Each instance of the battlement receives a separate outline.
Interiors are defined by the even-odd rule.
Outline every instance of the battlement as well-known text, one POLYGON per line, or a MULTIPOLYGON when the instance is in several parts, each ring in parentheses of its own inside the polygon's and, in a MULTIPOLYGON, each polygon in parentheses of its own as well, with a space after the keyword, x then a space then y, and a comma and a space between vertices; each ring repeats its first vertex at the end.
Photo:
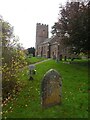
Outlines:
POLYGON ((37 23, 37 26, 46 26, 47 27, 49 25, 41 23, 37 23))
POLYGON ((40 23, 37 23, 36 26, 36 46, 40 45, 41 43, 45 41, 46 38, 48 38, 48 25, 40 23))

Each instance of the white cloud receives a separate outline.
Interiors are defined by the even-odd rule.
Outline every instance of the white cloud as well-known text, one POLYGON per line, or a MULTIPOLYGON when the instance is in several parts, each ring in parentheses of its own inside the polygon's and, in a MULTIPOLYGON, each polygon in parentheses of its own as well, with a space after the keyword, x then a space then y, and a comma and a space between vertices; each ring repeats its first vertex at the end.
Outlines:
POLYGON ((26 48, 35 46, 36 27, 36 24, 37 22, 47 24, 49 25, 49 31, 51 31, 51 27, 54 23, 55 22, 57 21, 58 17, 59 9, 59 5, 62 1, 63 4, 66 0, 0 0, 0 5, 1 3, 0 10, 1 14, 5 20, 6 20, 13 25, 15 30, 15 34, 19 36, 20 38, 20 43, 23 43, 23 46, 26 48))

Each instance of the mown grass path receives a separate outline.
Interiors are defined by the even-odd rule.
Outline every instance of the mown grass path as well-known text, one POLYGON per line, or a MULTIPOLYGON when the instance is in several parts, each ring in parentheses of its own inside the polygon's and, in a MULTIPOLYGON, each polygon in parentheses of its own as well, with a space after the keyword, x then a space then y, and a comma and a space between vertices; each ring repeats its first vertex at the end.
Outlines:
POLYGON ((29 77, 28 73, 28 69, 26 68, 21 72, 23 73, 19 73, 20 81, 23 85, 23 86, 20 92, 12 98, 13 99, 9 101, 8 104, 3 107, 3 118, 88 118, 88 63, 85 61, 76 61, 71 64, 67 64, 62 62, 57 62, 53 60, 48 60, 50 61, 43 62, 39 64, 36 64, 36 69, 37 71, 33 81, 29 81, 28 79, 29 77), (61 75, 63 79, 62 80, 62 103, 61 105, 57 105, 43 110, 41 104, 41 84, 43 77, 43 75, 50 69, 56 69, 61 75))

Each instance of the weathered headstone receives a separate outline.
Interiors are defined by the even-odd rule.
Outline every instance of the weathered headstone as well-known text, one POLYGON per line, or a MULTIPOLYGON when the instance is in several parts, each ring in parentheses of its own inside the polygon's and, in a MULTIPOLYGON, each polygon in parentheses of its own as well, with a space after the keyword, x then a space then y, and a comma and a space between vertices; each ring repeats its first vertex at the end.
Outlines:
POLYGON ((35 69, 35 65, 29 65, 29 68, 30 76, 29 80, 33 80, 33 75, 34 75, 36 70, 35 69))
POLYGON ((52 69, 50 69, 44 76, 43 80, 42 81, 41 88, 42 86, 41 90, 42 96, 41 95, 42 100, 41 98, 42 107, 45 107, 43 108, 51 106, 58 104, 62 103, 61 102, 62 88, 61 90, 62 86, 62 80, 60 75, 56 70, 52 69))
POLYGON ((32 70, 36 69, 35 68, 35 65, 29 65, 29 69, 32 70))

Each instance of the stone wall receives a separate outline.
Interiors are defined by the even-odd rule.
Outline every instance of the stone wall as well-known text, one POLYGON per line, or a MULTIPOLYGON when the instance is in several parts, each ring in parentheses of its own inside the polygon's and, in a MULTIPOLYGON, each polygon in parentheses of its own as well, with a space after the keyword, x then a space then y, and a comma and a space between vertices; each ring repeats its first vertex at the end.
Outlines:
POLYGON ((36 28, 36 48, 37 46, 38 45, 43 42, 44 42, 45 39, 48 38, 48 25, 44 24, 37 23, 36 28))
POLYGON ((60 56, 60 55, 64 58, 66 55, 68 59, 69 56, 70 58, 69 51, 69 47, 64 47, 66 46, 62 43, 63 42, 59 40, 62 39, 57 37, 58 36, 54 36, 50 38, 48 38, 48 25, 39 23, 37 23, 36 28, 36 56, 39 56, 49 58, 59 58, 60 56))

